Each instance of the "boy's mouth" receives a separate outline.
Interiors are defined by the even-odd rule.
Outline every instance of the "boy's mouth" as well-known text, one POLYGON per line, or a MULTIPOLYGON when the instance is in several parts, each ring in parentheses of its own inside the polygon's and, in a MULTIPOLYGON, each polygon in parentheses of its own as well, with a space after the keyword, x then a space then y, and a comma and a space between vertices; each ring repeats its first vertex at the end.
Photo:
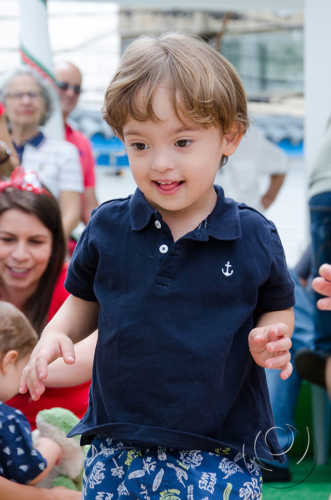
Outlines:
POLYGON ((172 193, 176 191, 180 186, 182 183, 183 185, 183 181, 153 181, 156 185, 159 190, 160 191, 166 193, 172 193))

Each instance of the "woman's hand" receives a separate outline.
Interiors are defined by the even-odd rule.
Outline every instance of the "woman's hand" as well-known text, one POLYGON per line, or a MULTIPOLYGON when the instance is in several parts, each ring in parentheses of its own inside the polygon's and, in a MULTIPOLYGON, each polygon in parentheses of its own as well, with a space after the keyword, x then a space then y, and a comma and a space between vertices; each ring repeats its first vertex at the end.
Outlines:
POLYGON ((25 367, 22 374, 19 392, 22 393, 29 391, 33 400, 38 400, 44 391, 45 389, 45 383, 48 373, 48 364, 60 357, 62 357, 65 363, 72 364, 75 362, 75 353, 74 346, 70 338, 63 333, 54 331, 50 331, 43 333, 39 341, 32 352, 28 363, 25 367))

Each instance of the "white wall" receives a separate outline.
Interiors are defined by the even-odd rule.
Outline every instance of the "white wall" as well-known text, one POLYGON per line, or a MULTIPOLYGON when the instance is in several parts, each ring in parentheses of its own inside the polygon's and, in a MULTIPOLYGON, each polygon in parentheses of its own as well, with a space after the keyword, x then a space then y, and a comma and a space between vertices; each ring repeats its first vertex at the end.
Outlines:
POLYGON ((331 45, 331 4, 330 0, 306 0, 305 5, 305 149, 306 171, 308 172, 313 158, 318 148, 328 118, 331 114, 331 57, 330 53, 331 45))

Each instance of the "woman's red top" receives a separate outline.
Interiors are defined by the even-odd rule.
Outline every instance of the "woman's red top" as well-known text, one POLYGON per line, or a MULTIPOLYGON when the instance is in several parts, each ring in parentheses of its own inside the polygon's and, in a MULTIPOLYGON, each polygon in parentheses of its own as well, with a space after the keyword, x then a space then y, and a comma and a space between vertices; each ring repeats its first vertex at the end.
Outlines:
MULTIPOLYGON (((32 430, 36 428, 35 421, 37 413, 41 410, 48 409, 54 407, 62 407, 70 410, 81 419, 88 407, 88 397, 90 381, 76 386, 61 388, 47 388, 41 397, 38 401, 33 401, 29 394, 19 394, 5 403, 14 408, 21 410, 28 420, 31 426, 32 430)), ((56 284, 54 290, 49 310, 48 321, 52 318, 69 295, 64 286, 65 279, 67 272, 67 265, 64 265, 56 284)))

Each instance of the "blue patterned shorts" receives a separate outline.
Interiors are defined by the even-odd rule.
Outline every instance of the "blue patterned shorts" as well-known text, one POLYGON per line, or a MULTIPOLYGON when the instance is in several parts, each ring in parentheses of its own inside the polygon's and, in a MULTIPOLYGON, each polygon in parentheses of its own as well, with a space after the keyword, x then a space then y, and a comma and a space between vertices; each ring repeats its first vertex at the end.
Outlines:
POLYGON ((211 499, 226 500, 241 499, 245 500, 262 499, 262 478, 260 470, 253 460, 247 459, 227 448, 212 452, 196 450, 178 450, 162 448, 152 448, 146 449, 130 447, 104 436, 97 436, 93 441, 86 458, 83 482, 83 500, 115 500, 121 498, 151 500, 207 500, 211 499))

